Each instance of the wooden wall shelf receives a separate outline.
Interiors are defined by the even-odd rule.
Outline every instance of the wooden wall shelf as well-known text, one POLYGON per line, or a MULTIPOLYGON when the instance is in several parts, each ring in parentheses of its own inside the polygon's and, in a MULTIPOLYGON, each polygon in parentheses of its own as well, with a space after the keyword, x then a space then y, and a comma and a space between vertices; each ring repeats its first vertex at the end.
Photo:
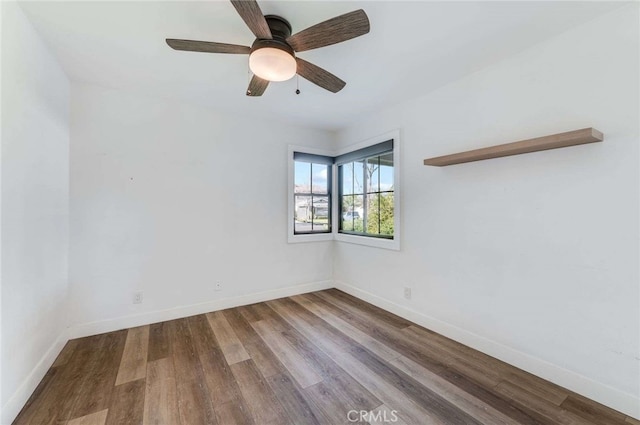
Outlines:
POLYGON ((438 166, 445 166, 488 159, 546 150, 567 147, 577 145, 603 141, 603 133, 593 128, 586 128, 578 130, 541 137, 510 143, 443 156, 425 159, 423 165, 438 166))

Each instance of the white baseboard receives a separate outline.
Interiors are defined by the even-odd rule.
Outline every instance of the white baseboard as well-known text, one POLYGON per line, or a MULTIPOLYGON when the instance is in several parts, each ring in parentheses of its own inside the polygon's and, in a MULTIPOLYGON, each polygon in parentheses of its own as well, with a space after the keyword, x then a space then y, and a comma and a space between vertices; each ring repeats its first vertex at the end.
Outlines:
POLYGON ((51 366, 54 362, 68 340, 66 330, 61 333, 53 344, 49 348, 27 377, 4 405, 1 412, 0 419, 0 424, 11 424, 28 400, 51 366))
POLYGON ((453 325, 395 303, 363 290, 340 281, 334 281, 336 288, 365 301, 452 339, 505 362, 612 408, 632 417, 640 419, 640 399, 611 387, 543 360, 516 350, 453 325))
POLYGON ((191 316, 224 309, 236 307, 300 294, 332 288, 333 281, 327 280, 316 282, 291 286, 283 288, 240 296, 220 299, 185 306, 133 315, 76 325, 69 328, 68 337, 72 339, 104 333, 139 326, 191 316))

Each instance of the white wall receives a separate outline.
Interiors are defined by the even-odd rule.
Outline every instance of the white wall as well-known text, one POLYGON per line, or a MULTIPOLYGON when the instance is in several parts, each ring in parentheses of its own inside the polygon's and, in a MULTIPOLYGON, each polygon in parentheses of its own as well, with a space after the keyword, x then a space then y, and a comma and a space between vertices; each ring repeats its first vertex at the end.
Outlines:
POLYGON ((50 365, 61 346, 63 334, 67 324, 66 311, 66 299, 68 287, 68 219, 69 83, 59 64, 49 52, 16 3, 2 1, 2 128, 1 189, 2 215, 1 227, 2 333, 2 423, 8 423, 22 406, 50 365))
POLYGON ((170 101, 141 97, 95 86, 74 83, 72 87, 71 126, 71 224, 70 275, 74 323, 83 324, 107 321, 84 327, 74 333, 84 334, 142 322, 215 309, 217 300, 240 297, 309 283, 330 284, 332 273, 332 242, 287 245, 287 144, 322 147, 334 141, 328 132, 295 127, 291 124, 224 114, 170 101), (144 291, 144 303, 133 305, 133 292, 144 291), (222 291, 214 292, 214 283, 222 282, 222 291), (209 303, 194 309, 183 307, 205 302, 209 303))
POLYGON ((390 107, 346 128, 337 135, 341 147, 398 127, 403 133, 403 219, 402 252, 396 252, 336 242, 334 273, 342 288, 386 306, 467 343, 630 414, 639 417, 640 335, 639 248, 639 163, 638 4, 611 13, 532 48, 505 61, 413 101, 390 107), (421 165, 424 158, 592 126, 606 134, 603 143, 440 168, 421 165), (413 287, 413 300, 403 300, 403 286, 413 287))

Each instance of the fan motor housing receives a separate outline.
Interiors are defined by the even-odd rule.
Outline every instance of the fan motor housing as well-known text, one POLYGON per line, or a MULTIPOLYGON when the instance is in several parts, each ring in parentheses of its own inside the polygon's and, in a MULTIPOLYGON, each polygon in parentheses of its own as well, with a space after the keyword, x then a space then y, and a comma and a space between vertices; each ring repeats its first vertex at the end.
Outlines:
POLYGON ((286 40, 286 38, 290 37, 292 32, 292 28, 289 22, 285 19, 277 15, 266 15, 265 18, 270 29, 274 39, 279 39, 286 40))
POLYGON ((285 19, 276 15, 266 15, 265 17, 272 33, 273 39, 256 39, 251 47, 251 53, 259 49, 265 48, 267 47, 279 49, 285 51, 295 58, 295 53, 292 47, 286 42, 286 38, 290 36, 292 29, 290 23, 285 19))

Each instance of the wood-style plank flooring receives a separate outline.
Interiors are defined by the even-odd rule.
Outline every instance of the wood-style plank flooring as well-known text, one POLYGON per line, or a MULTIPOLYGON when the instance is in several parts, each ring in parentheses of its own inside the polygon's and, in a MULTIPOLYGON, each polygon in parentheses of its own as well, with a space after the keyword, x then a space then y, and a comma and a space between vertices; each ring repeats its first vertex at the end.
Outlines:
POLYGON ((598 424, 627 425, 640 423, 622 414, 428 330, 337 290, 332 289, 69 341, 17 418, 15 424, 121 425, 126 424, 190 425, 211 424, 301 425, 306 424, 462 424, 591 425, 598 424))

